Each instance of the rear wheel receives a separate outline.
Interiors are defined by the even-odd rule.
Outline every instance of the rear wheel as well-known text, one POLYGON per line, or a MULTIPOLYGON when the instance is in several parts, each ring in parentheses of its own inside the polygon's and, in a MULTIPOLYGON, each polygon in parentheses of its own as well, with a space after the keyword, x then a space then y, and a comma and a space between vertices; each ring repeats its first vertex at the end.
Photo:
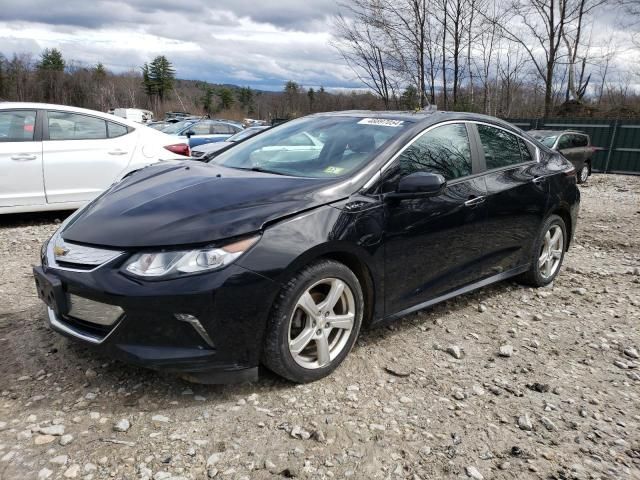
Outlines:
POLYGON ((530 269, 521 278, 524 283, 536 287, 546 286, 554 280, 558 273, 564 257, 566 242, 566 227, 562 218, 557 215, 551 215, 544 223, 534 245, 530 269))
POLYGON ((343 264, 329 260, 323 260, 306 267, 291 279, 283 289, 274 305, 269 324, 263 356, 263 363, 274 372, 294 382, 303 383, 317 380, 331 373, 345 358, 353 346, 360 330, 364 301, 361 287, 355 274, 343 264))
POLYGON ((590 175, 590 165, 587 161, 578 173, 578 183, 585 183, 590 175))

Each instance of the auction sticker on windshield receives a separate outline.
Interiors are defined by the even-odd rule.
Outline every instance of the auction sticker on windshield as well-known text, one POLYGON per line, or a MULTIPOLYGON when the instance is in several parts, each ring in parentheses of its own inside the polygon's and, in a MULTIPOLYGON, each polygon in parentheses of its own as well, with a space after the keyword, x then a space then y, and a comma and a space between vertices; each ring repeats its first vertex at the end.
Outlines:
POLYGON ((373 125, 391 127, 399 127, 403 125, 404 121, 390 119, 370 118, 364 118, 358 122, 358 124, 369 125, 373 125))

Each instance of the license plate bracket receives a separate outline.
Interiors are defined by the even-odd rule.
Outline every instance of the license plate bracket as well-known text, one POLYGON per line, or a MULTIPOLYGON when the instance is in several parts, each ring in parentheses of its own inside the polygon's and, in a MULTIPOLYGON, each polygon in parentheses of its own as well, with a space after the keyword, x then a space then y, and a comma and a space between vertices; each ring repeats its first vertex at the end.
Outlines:
POLYGON ((39 298, 58 315, 64 315, 68 313, 68 304, 67 297, 60 279, 52 275, 45 273, 41 267, 34 267, 33 272, 37 293, 39 298))

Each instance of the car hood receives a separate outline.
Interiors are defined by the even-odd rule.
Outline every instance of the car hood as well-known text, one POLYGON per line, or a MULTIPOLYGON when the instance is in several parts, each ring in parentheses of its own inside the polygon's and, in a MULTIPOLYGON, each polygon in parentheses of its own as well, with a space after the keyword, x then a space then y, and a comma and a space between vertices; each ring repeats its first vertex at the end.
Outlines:
POLYGON ((205 243, 258 231, 268 222, 305 210, 345 198, 342 188, 328 188, 336 180, 300 178, 233 169, 192 161, 156 164, 129 175, 83 209, 60 233, 66 241, 122 248, 161 247, 205 243))

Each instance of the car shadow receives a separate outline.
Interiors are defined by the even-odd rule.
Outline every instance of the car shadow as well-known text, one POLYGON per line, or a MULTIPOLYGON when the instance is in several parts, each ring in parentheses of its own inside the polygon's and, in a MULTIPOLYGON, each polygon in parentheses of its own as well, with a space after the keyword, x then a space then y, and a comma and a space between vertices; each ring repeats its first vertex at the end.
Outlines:
POLYGON ((62 210, 60 211, 32 212, 22 213, 12 213, 0 215, 0 228, 12 228, 28 226, 43 225, 49 225, 59 223, 73 213, 73 210, 62 210))

